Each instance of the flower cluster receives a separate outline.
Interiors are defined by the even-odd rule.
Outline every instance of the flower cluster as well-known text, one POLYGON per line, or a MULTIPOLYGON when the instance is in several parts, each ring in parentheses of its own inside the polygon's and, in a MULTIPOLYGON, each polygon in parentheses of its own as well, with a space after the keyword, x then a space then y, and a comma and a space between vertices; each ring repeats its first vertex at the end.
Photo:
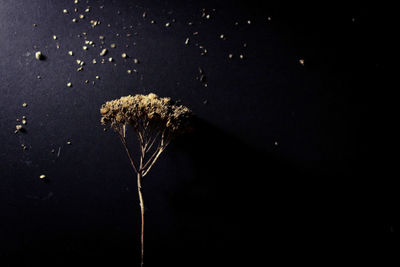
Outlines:
POLYGON ((115 100, 109 101, 102 105, 100 112, 102 116, 101 121, 103 125, 110 123, 112 128, 127 124, 132 125, 136 131, 140 131, 144 128, 150 127, 154 129, 165 129, 172 134, 186 131, 188 127, 188 122, 192 112, 186 107, 182 105, 178 105, 169 98, 166 97, 162 98, 153 93, 146 95, 138 94, 134 96, 129 95, 115 100))

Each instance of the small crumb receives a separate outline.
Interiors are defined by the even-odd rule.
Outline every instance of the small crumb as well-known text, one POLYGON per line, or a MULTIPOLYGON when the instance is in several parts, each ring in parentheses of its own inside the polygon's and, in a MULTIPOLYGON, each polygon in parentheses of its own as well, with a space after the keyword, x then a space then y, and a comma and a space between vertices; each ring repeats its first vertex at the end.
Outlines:
POLYGON ((70 82, 68 82, 67 85, 67 87, 72 87, 72 83, 70 82))
POLYGON ((22 125, 18 124, 20 125, 16 125, 16 130, 18 131, 22 129, 22 125))
POLYGON ((41 76, 39 75, 37 75, 37 79, 41 79, 41 76))
POLYGON ((35 58, 38 60, 42 60, 43 59, 43 55, 42 55, 41 51, 37 51, 35 54, 35 58))
POLYGON ((90 12, 90 8, 86 8, 85 11, 86 13, 90 12))
POLYGON ((41 179, 45 179, 46 177, 47 176, 43 174, 38 177, 41 179))
POLYGON ((134 58, 133 61, 136 65, 137 64, 139 63, 139 60, 136 58, 134 58))
POLYGON ((73 51, 68 51, 68 54, 71 56, 73 56, 73 51))
POLYGON ((89 80, 85 80, 86 85, 88 82, 89 84, 89 80))
POLYGON ((34 27, 37 27, 37 24, 33 24, 34 27))
POLYGON ((112 48, 116 48, 116 44, 114 43, 113 43, 109 46, 112 48))
POLYGON ((277 140, 276 142, 275 140, 274 145, 277 146, 278 144, 277 140))
POLYGON ((23 103, 22 105, 23 107, 27 107, 29 105, 27 103, 23 103))
POLYGON ((92 62, 94 64, 98 63, 97 62, 96 59, 93 59, 92 62))
POLYGON ((101 40, 104 40, 105 38, 105 37, 101 35, 102 36, 99 36, 100 41, 101 40))
POLYGON ((128 74, 131 74, 132 72, 129 68, 127 71, 128 74))
POLYGON ((74 18, 73 17, 72 22, 76 23, 78 21, 76 20, 78 19, 74 18))
POLYGON ((74 0, 74 4, 78 4, 79 2, 79 0, 74 0))
POLYGON ((267 20, 270 21, 273 19, 271 17, 267 17, 267 20))
POLYGON ((220 37, 222 39, 226 38, 225 37, 224 34, 221 34, 220 37))
POLYGON ((97 79, 100 79, 100 77, 98 76, 94 77, 97 79))
POLYGON ((127 58, 127 54, 126 53, 122 53, 121 57, 123 58, 127 58))
POLYGON ((251 21, 249 20, 248 19, 247 24, 251 24, 251 21))
POLYGON ((229 54, 228 57, 230 59, 232 59, 233 55, 234 54, 229 54))
POLYGON ((104 48, 101 52, 100 55, 101 56, 105 56, 108 51, 108 50, 104 48))
POLYGON ((151 20, 151 24, 155 24, 156 23, 155 20, 151 20))
POLYGON ((300 64, 304 66, 305 62, 304 59, 300 59, 299 62, 300 64))
POLYGON ((79 17, 80 19, 84 19, 86 17, 82 14, 80 14, 79 17))
POLYGON ((66 14, 68 13, 68 10, 67 9, 63 9, 63 13, 66 14))
POLYGON ((89 48, 86 46, 81 47, 84 49, 82 50, 87 50, 89 48))
POLYGON ((55 35, 53 35, 53 39, 56 40, 57 40, 57 36, 55 35))
POLYGON ((56 48, 59 49, 60 47, 59 43, 58 45, 57 43, 56 48))
POLYGON ((26 125, 27 123, 28 122, 24 119, 21 120, 23 121, 21 121, 23 125, 26 125))
POLYGON ((108 60, 109 62, 113 62, 113 58, 111 56, 108 60))
POLYGON ((170 22, 168 22, 164 25, 167 27, 171 26, 170 25, 170 22))
POLYGON ((55 153, 55 149, 53 149, 52 148, 51 153, 55 153))
POLYGON ((240 59, 243 59, 244 57, 241 53, 239 56, 240 59))
POLYGON ((206 19, 210 19, 210 15, 208 15, 210 14, 206 15, 206 19))
POLYGON ((185 43, 185 45, 188 45, 189 41, 189 38, 186 38, 185 43))
POLYGON ((83 67, 81 66, 77 68, 77 71, 82 71, 83 69, 83 67))
POLYGON ((67 141, 67 145, 71 145, 71 141, 67 141))
POLYGON ((146 18, 147 15, 146 12, 143 12, 142 17, 145 18, 146 18))

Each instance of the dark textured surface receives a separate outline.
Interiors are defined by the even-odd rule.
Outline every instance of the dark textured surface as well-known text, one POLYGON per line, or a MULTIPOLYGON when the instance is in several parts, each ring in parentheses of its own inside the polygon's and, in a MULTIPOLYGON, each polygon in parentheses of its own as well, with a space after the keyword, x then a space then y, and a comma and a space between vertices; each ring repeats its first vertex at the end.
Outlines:
POLYGON ((225 266, 236 262, 249 267, 251 262, 280 260, 313 261, 316 254, 336 258, 345 254, 352 237, 395 231, 396 224, 389 208, 395 199, 389 189, 391 181, 376 163, 380 137, 377 106, 382 98, 371 90, 387 86, 381 80, 386 68, 382 46, 387 37, 382 30, 383 10, 372 6, 354 5, 317 6, 269 4, 262 8, 258 1, 185 1, 88 1, 80 1, 78 13, 73 12, 73 1, 43 1, 1 0, 0 15, 0 232, 0 266, 95 266, 99 264, 114 266, 137 266, 139 250, 139 208, 134 177, 117 136, 110 131, 104 132, 99 122, 99 107, 104 102, 124 95, 151 92, 181 100, 197 114, 196 132, 173 142, 144 182, 146 213, 145 249, 147 266, 225 266), (116 64, 100 64, 98 35, 105 35, 105 43, 116 64), (16 119, 27 115, 26 132, 14 134, 16 119), (196 79, 199 67, 205 70, 208 88, 196 79), (87 32, 87 39, 97 44, 84 52, 82 32, 87 32), (83 72, 77 72, 75 58, 86 61, 83 72), (38 62, 33 56, 36 50, 41 50, 47 59, 38 62), (92 29, 89 23, 90 19, 99 19, 102 24, 92 29), (87 17, 76 24, 70 20, 82 13, 87 17), (209 52, 203 57, 195 44, 203 45, 209 52), (339 240, 340 253, 328 246, 339 240), (49 178, 46 184, 38 178, 43 172, 49 178), (201 18, 203 7, 211 19, 201 18), (126 61, 120 57, 124 51, 130 56, 126 61), (139 71, 130 75, 125 71, 135 68, 139 71), (83 11, 87 5, 92 6, 89 14, 83 11), (141 63, 134 65, 132 58, 138 58, 141 63), (176 19, 168 29, 164 24, 176 19), (299 65, 299 59, 305 59, 305 66, 299 65), (188 47, 183 44, 188 36, 190 40, 188 47), (224 34, 228 40, 220 40, 220 34, 224 34), (115 49, 108 48, 111 43, 118 45, 115 49), (70 49, 76 54, 72 57, 67 54, 70 49), (70 14, 61 13, 66 7, 70 14), (98 64, 90 63, 96 57, 98 64))

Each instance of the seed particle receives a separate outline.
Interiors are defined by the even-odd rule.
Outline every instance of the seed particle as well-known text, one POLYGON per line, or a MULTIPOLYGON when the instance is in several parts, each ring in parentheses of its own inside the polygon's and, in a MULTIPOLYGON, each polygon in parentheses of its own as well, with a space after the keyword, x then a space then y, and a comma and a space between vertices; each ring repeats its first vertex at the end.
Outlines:
POLYGON ((168 22, 164 25, 167 27, 171 26, 170 25, 170 23, 168 22))
POLYGON ((78 19, 74 18, 73 17, 72 22, 76 23, 78 21, 76 20, 78 19))
POLYGON ((67 145, 71 145, 71 141, 67 141, 67 145))
POLYGON ((113 43, 109 46, 112 48, 116 48, 116 44, 114 43, 113 43))
POLYGON ((73 56, 73 51, 68 51, 68 54, 71 56, 73 56))
POLYGON ((72 87, 72 83, 70 82, 68 82, 67 85, 67 87, 72 87))
POLYGON ((38 177, 41 179, 45 179, 46 177, 47 176, 43 174, 38 177))
POLYGON ((63 13, 66 14, 68 13, 68 10, 67 9, 63 9, 63 13))
POLYGON ((113 62, 113 58, 111 57, 107 60, 109 60, 109 62, 113 62))
POLYGON ((27 103, 23 103, 22 105, 23 107, 27 107, 29 105, 27 103))
POLYGON ((97 62, 96 59, 93 59, 92 62, 94 64, 98 63, 97 62))
POLYGON ((41 51, 37 51, 35 54, 35 58, 38 60, 39 60, 43 59, 43 55, 42 55, 41 51))
POLYGON ((57 36, 55 35, 53 35, 53 39, 56 40, 57 40, 57 36))
POLYGON ((105 56, 108 51, 108 50, 104 48, 101 52, 100 55, 101 56, 105 56))
POLYGON ((89 48, 86 46, 81 47, 84 49, 82 50, 87 50, 89 48))
POLYGON ((139 62, 140 61, 136 58, 133 60, 135 64, 138 64, 139 62))
POLYGON ((79 17, 80 19, 84 19, 86 17, 82 14, 80 14, 79 17))
POLYGON ((185 45, 188 45, 189 41, 189 38, 186 38, 185 43, 185 45))
POLYGON ((299 62, 300 64, 304 66, 305 62, 304 59, 300 59, 299 62))
POLYGON ((126 53, 122 53, 121 57, 123 58, 127 58, 127 54, 126 53))
POLYGON ((228 57, 230 60, 233 56, 233 54, 229 54, 228 57))

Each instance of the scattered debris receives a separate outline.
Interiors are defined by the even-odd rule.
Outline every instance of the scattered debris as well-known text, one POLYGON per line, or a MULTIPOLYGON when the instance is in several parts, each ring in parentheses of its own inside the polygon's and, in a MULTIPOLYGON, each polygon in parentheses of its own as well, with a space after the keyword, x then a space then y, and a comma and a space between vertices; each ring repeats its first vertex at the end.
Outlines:
POLYGON ((104 48, 101 52, 100 55, 101 56, 105 56, 107 54, 108 50, 104 48))
POLYGON ((35 54, 35 58, 38 60, 42 60, 44 58, 42 53, 40 52, 42 51, 37 51, 35 54))

